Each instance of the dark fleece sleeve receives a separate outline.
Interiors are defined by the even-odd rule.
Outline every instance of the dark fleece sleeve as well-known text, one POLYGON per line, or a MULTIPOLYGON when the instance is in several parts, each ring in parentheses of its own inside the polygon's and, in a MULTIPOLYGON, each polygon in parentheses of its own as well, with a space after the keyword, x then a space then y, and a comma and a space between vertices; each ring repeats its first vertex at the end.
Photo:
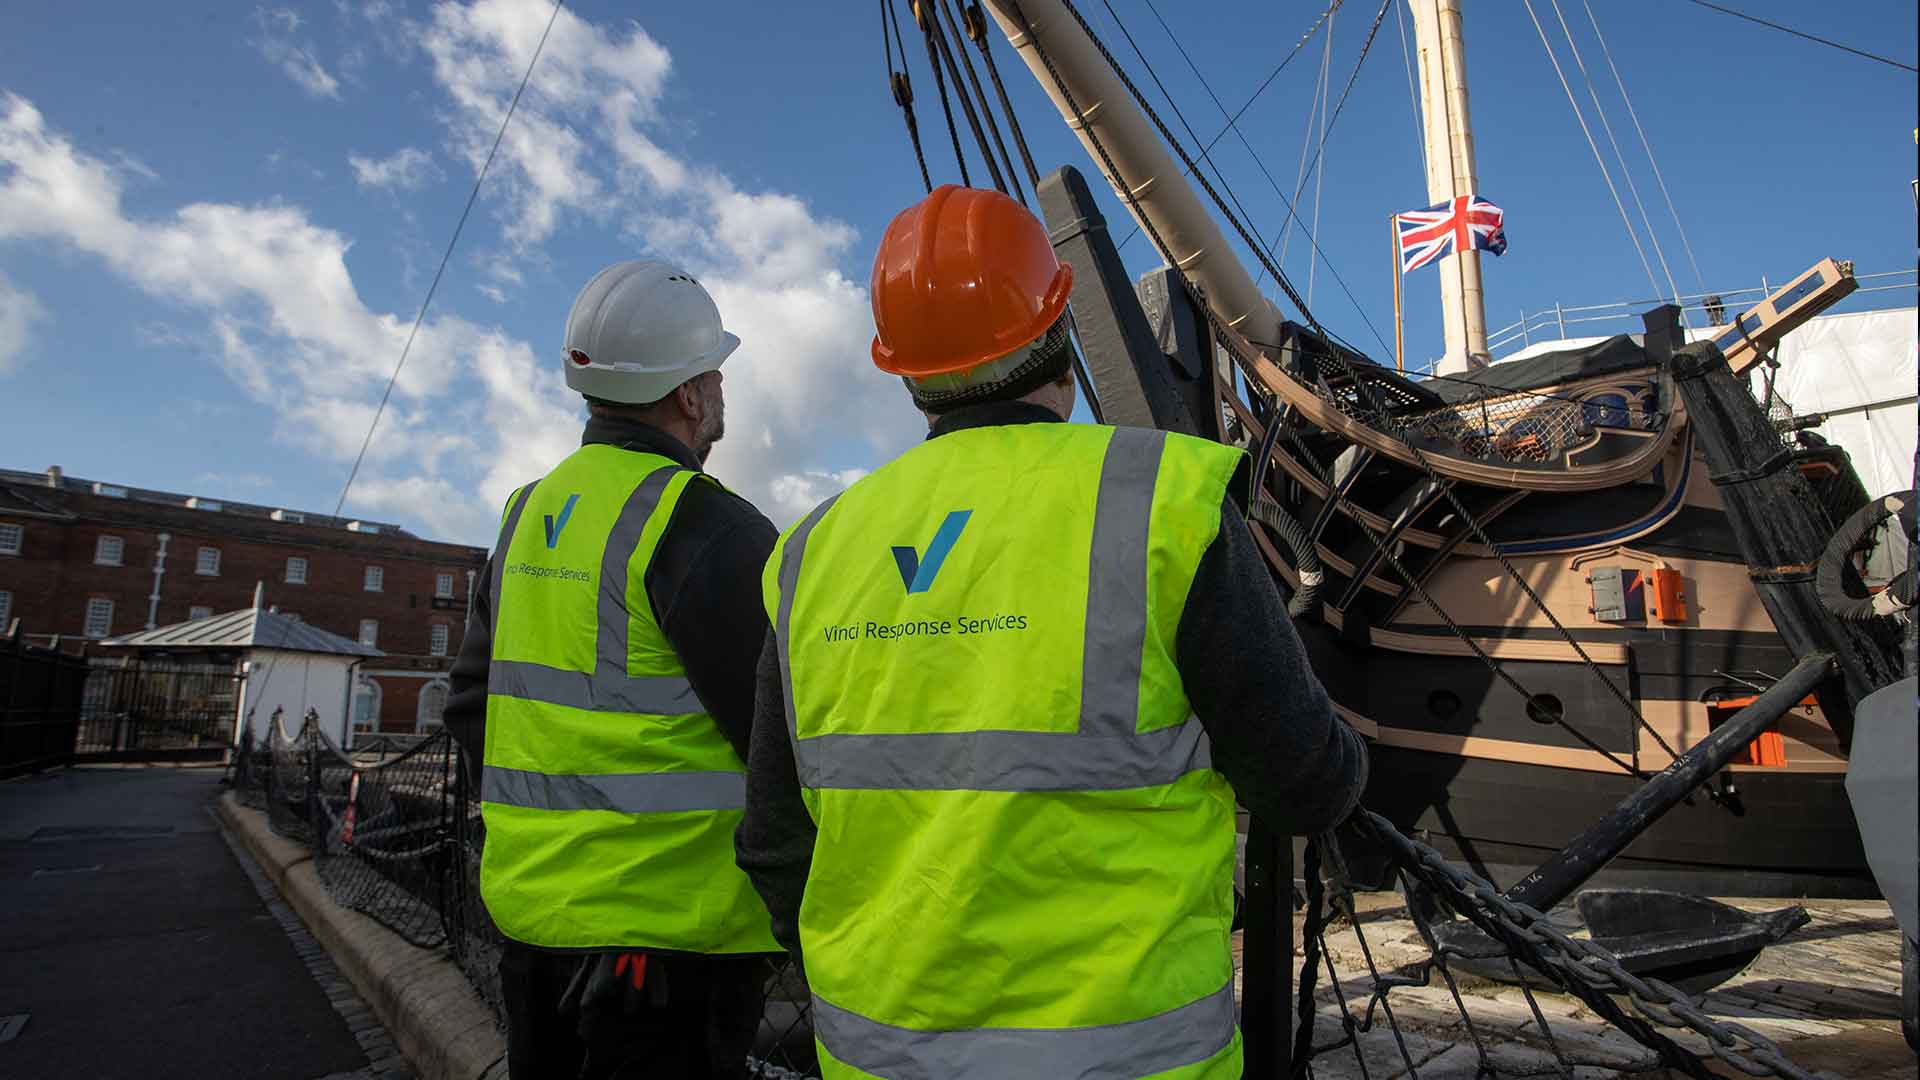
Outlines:
POLYGON ((1302 644, 1245 521, 1230 497, 1223 506, 1221 530, 1196 571, 1176 640, 1176 659, 1189 699, 1212 744, 1213 766, 1230 782, 1242 804, 1265 824, 1283 834, 1310 835, 1335 825, 1356 807, 1368 775, 1366 742, 1334 714, 1329 697, 1309 665, 1302 644))
POLYGON ((449 673, 449 696, 443 712, 443 724, 462 751, 469 791, 478 792, 484 751, 487 689, 491 650, 492 559, 479 576, 459 653, 449 673))
POLYGON ((818 831, 801 798, 801 789, 786 726, 784 689, 780 672, 778 646, 772 633, 767 634, 755 680, 756 695, 744 817, 736 835, 736 861, 749 878, 770 911, 773 936, 799 961, 801 956, 798 926, 800 909, 818 831))
POLYGON ((713 485, 698 481, 684 494, 674 520, 649 567, 646 583, 659 626, 686 670, 691 687, 743 762, 747 759, 753 711, 753 673, 768 631, 760 587, 760 573, 778 537, 774 527, 750 503, 713 485))

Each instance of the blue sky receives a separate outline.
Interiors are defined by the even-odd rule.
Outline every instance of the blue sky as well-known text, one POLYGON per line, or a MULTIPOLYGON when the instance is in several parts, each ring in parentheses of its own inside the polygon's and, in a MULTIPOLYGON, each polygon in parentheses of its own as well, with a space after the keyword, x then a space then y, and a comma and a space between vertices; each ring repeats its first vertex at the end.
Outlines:
MULTIPOLYGON (((548 11, 544 0, 100 7, 85 18, 37 5, 0 15, 0 464, 317 510, 331 510, 474 175, 548 11)), ((729 434, 709 466, 783 523, 919 435, 900 388, 868 365, 865 285, 873 246, 889 217, 922 189, 888 90, 874 5, 644 5, 580 2, 563 13, 348 502, 348 510, 451 539, 487 543, 500 497, 575 446, 582 412, 558 380, 558 338, 573 292, 604 263, 650 253, 695 268, 746 343, 728 368, 729 434)), ((1682 292, 1777 283, 1826 255, 1854 259, 1862 273, 1914 265, 1915 76, 1672 0, 1611 0, 1594 6, 1700 264, 1696 279, 1579 1, 1560 0, 1682 292)), ((1507 210, 1511 251, 1485 267, 1490 326, 1559 302, 1647 301, 1654 294, 1521 0, 1468 4, 1468 55, 1482 192, 1507 210)), ((1348 302, 1324 264, 1312 269, 1312 307, 1330 329, 1388 360, 1360 312, 1392 340, 1386 215, 1427 201, 1396 11, 1390 13, 1326 147, 1317 239, 1359 303, 1348 302)), ((1236 107, 1313 21, 1319 6, 1224 2, 1199 8, 1154 0, 1229 107, 1236 107)), ((1292 187, 1322 65, 1323 30, 1240 121, 1272 175, 1292 187)), ((1911 0, 1812 5, 1744 0, 1754 13, 1913 63, 1917 12, 1911 0)), ((1192 126, 1211 137, 1222 119, 1143 0, 1111 1, 1192 126)), ((1037 162, 1095 171, 1024 67, 994 41, 1037 162)), ((1280 200, 1231 136, 1214 160, 1267 236, 1282 222, 1280 200)), ((1430 271, 1408 278, 1408 357, 1416 363, 1439 352, 1439 305, 1430 271)), ((1378 5, 1356 0, 1333 19, 1328 76, 1337 95, 1378 5)), ((935 181, 957 179, 922 51, 912 69, 935 181)), ((1645 233, 1547 0, 1534 0, 1641 233, 1645 233)), ((1143 85, 1149 80, 1102 2, 1082 8, 1143 85)), ((1305 240, 1293 237, 1286 269, 1304 293, 1310 273, 1305 240)), ((1123 252, 1136 274, 1159 261, 1142 236, 1123 252)))

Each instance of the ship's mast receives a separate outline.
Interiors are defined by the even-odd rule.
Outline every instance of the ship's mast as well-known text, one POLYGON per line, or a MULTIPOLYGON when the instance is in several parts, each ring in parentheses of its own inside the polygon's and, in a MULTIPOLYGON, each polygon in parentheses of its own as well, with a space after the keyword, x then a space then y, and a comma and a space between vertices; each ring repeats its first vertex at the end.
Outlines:
MULTIPOLYGON (((1477 194, 1477 177, 1468 97, 1460 0, 1410 0, 1415 20, 1426 151, 1425 155, 1429 200, 1436 204, 1463 195, 1477 194)), ((1454 374, 1472 370, 1489 362, 1479 253, 1471 250, 1447 255, 1437 266, 1441 285, 1446 352, 1435 369, 1440 373, 1454 374)))

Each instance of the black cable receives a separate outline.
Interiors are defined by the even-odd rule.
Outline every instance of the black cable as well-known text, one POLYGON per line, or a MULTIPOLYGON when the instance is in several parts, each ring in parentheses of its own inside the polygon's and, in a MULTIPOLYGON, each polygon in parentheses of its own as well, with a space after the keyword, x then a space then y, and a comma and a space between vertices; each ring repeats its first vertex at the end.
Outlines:
POLYGON ((389 380, 345 485, 337 501, 333 516, 337 518, 356 478, 372 438, 441 280, 480 191, 485 178, 496 156, 508 125, 526 88, 548 36, 565 0, 556 0, 551 14, 503 120, 489 153, 479 173, 428 291, 414 322, 399 359, 389 380))
MULTIPOLYGON (((1003 190, 1010 184, 1011 192, 1024 207, 1028 206, 1027 199, 1015 173, 1011 156, 1008 152, 981 81, 969 55, 963 44, 959 44, 963 35, 959 22, 953 12, 953 0, 931 0, 938 4, 957 46, 952 52, 957 52, 964 68, 969 86, 977 100, 981 116, 1005 167, 1003 190)), ((993 161, 993 151, 982 141, 982 155, 993 161)), ((997 178, 1001 176, 1001 172, 996 166, 995 173, 997 178)), ((976 124, 976 137, 979 130, 976 124)))
POLYGON ((1811 41, 1906 71, 1920 74, 1919 68, 1801 31, 1704 0, 1690 0, 1697 5, 1704 7, 1811 41))

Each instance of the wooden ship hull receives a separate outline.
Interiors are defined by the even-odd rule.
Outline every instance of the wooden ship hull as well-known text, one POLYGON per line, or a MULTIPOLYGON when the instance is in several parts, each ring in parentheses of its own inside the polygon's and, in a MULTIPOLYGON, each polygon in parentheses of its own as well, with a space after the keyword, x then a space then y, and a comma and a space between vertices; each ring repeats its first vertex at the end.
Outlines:
MULTIPOLYGON (((1085 180, 1068 168, 1037 182, 1037 199, 1063 257, 1077 269, 1072 306, 1100 419, 1191 433, 1244 446, 1255 456, 1256 535, 1340 715, 1371 740, 1372 774, 1364 804, 1505 887, 1566 844, 1795 665, 1806 636, 1789 641, 1775 621, 1784 609, 1755 582, 1783 568, 1754 565, 1754 545, 1728 516, 1722 484, 1787 453, 1828 522, 1840 522, 1868 497, 1843 452, 1812 437, 1726 452, 1726 439, 1701 438, 1669 359, 1683 332, 1653 316, 1643 342, 1623 335, 1588 348, 1535 356, 1450 379, 1411 379, 1284 317, 1263 297, 1069 8, 1054 0, 993 0, 992 15, 1171 268, 1130 281, 1085 180)), ((1795 708, 1720 776, 1719 797, 1696 796, 1651 825, 1595 880, 1717 895, 1864 896, 1877 894, 1844 791, 1846 715, 1851 698, 1826 691, 1795 708)), ((1742 372, 1792 328, 1853 290, 1850 268, 1827 259, 1742 316, 1717 342, 1734 372, 1742 372)))

